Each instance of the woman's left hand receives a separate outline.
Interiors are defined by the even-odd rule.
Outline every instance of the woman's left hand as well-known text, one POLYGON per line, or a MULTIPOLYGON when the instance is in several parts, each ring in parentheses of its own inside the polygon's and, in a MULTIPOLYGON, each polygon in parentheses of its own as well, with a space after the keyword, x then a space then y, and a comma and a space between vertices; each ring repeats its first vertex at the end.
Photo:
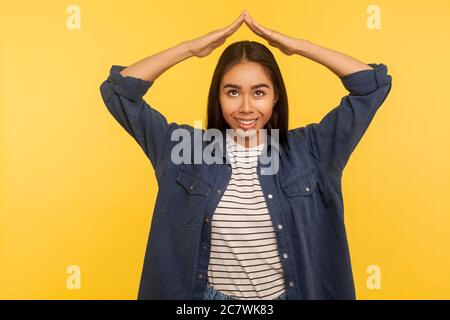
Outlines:
POLYGON ((267 40, 269 44, 280 49, 284 54, 291 55, 297 52, 301 39, 290 37, 274 30, 269 29, 259 24, 252 18, 247 10, 245 10, 245 22, 248 27, 256 34, 267 40))

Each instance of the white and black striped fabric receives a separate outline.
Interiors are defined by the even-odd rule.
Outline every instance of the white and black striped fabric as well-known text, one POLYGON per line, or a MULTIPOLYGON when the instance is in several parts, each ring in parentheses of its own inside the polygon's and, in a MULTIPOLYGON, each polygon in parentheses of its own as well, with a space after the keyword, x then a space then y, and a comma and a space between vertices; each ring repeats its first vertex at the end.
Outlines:
POLYGON ((208 270, 208 281, 214 289, 232 297, 240 299, 275 299, 281 294, 285 292, 284 276, 275 236, 275 232, 261 188, 257 174, 257 165, 258 155, 262 152, 265 142, 251 148, 247 148, 238 143, 227 133, 226 146, 229 155, 232 168, 231 179, 214 213, 211 225, 212 229, 211 252, 208 270))

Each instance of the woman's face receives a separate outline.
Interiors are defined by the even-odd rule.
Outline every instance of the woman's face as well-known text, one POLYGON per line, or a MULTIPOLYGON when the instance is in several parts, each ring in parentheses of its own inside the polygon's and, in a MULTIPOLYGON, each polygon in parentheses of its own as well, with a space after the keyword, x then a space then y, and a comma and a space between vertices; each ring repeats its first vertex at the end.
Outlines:
POLYGON ((220 102, 223 115, 228 124, 234 131, 239 136, 245 137, 245 147, 251 147, 261 143, 260 134, 262 129, 271 117, 273 108, 277 99, 272 82, 269 75, 263 66, 255 62, 245 61, 234 66, 223 75, 220 87, 220 102))

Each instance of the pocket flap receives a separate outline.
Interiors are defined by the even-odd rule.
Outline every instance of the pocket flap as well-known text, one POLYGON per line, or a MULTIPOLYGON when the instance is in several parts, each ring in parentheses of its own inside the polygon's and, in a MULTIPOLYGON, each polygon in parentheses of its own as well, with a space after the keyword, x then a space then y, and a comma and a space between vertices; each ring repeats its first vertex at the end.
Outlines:
POLYGON ((318 182, 318 178, 314 171, 309 172, 309 173, 296 176, 288 182, 282 186, 287 196, 307 196, 311 195, 314 191, 316 187, 318 182))
POLYGON ((182 185, 190 194, 206 195, 209 193, 211 186, 207 183, 205 182, 194 173, 181 169, 180 169, 178 173, 176 181, 182 185))

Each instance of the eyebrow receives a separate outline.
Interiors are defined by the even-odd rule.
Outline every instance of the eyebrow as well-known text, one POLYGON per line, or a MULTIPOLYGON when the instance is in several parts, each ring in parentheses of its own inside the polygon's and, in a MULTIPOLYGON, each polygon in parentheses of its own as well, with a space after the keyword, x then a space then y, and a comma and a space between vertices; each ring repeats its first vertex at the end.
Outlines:
MULTIPOLYGON (((243 88, 241 86, 234 84, 228 83, 223 87, 224 89, 228 87, 239 89, 243 88)), ((261 84, 257 84, 251 87, 251 89, 253 89, 262 87, 266 87, 270 89, 269 85, 265 83, 259 83, 261 84)))

